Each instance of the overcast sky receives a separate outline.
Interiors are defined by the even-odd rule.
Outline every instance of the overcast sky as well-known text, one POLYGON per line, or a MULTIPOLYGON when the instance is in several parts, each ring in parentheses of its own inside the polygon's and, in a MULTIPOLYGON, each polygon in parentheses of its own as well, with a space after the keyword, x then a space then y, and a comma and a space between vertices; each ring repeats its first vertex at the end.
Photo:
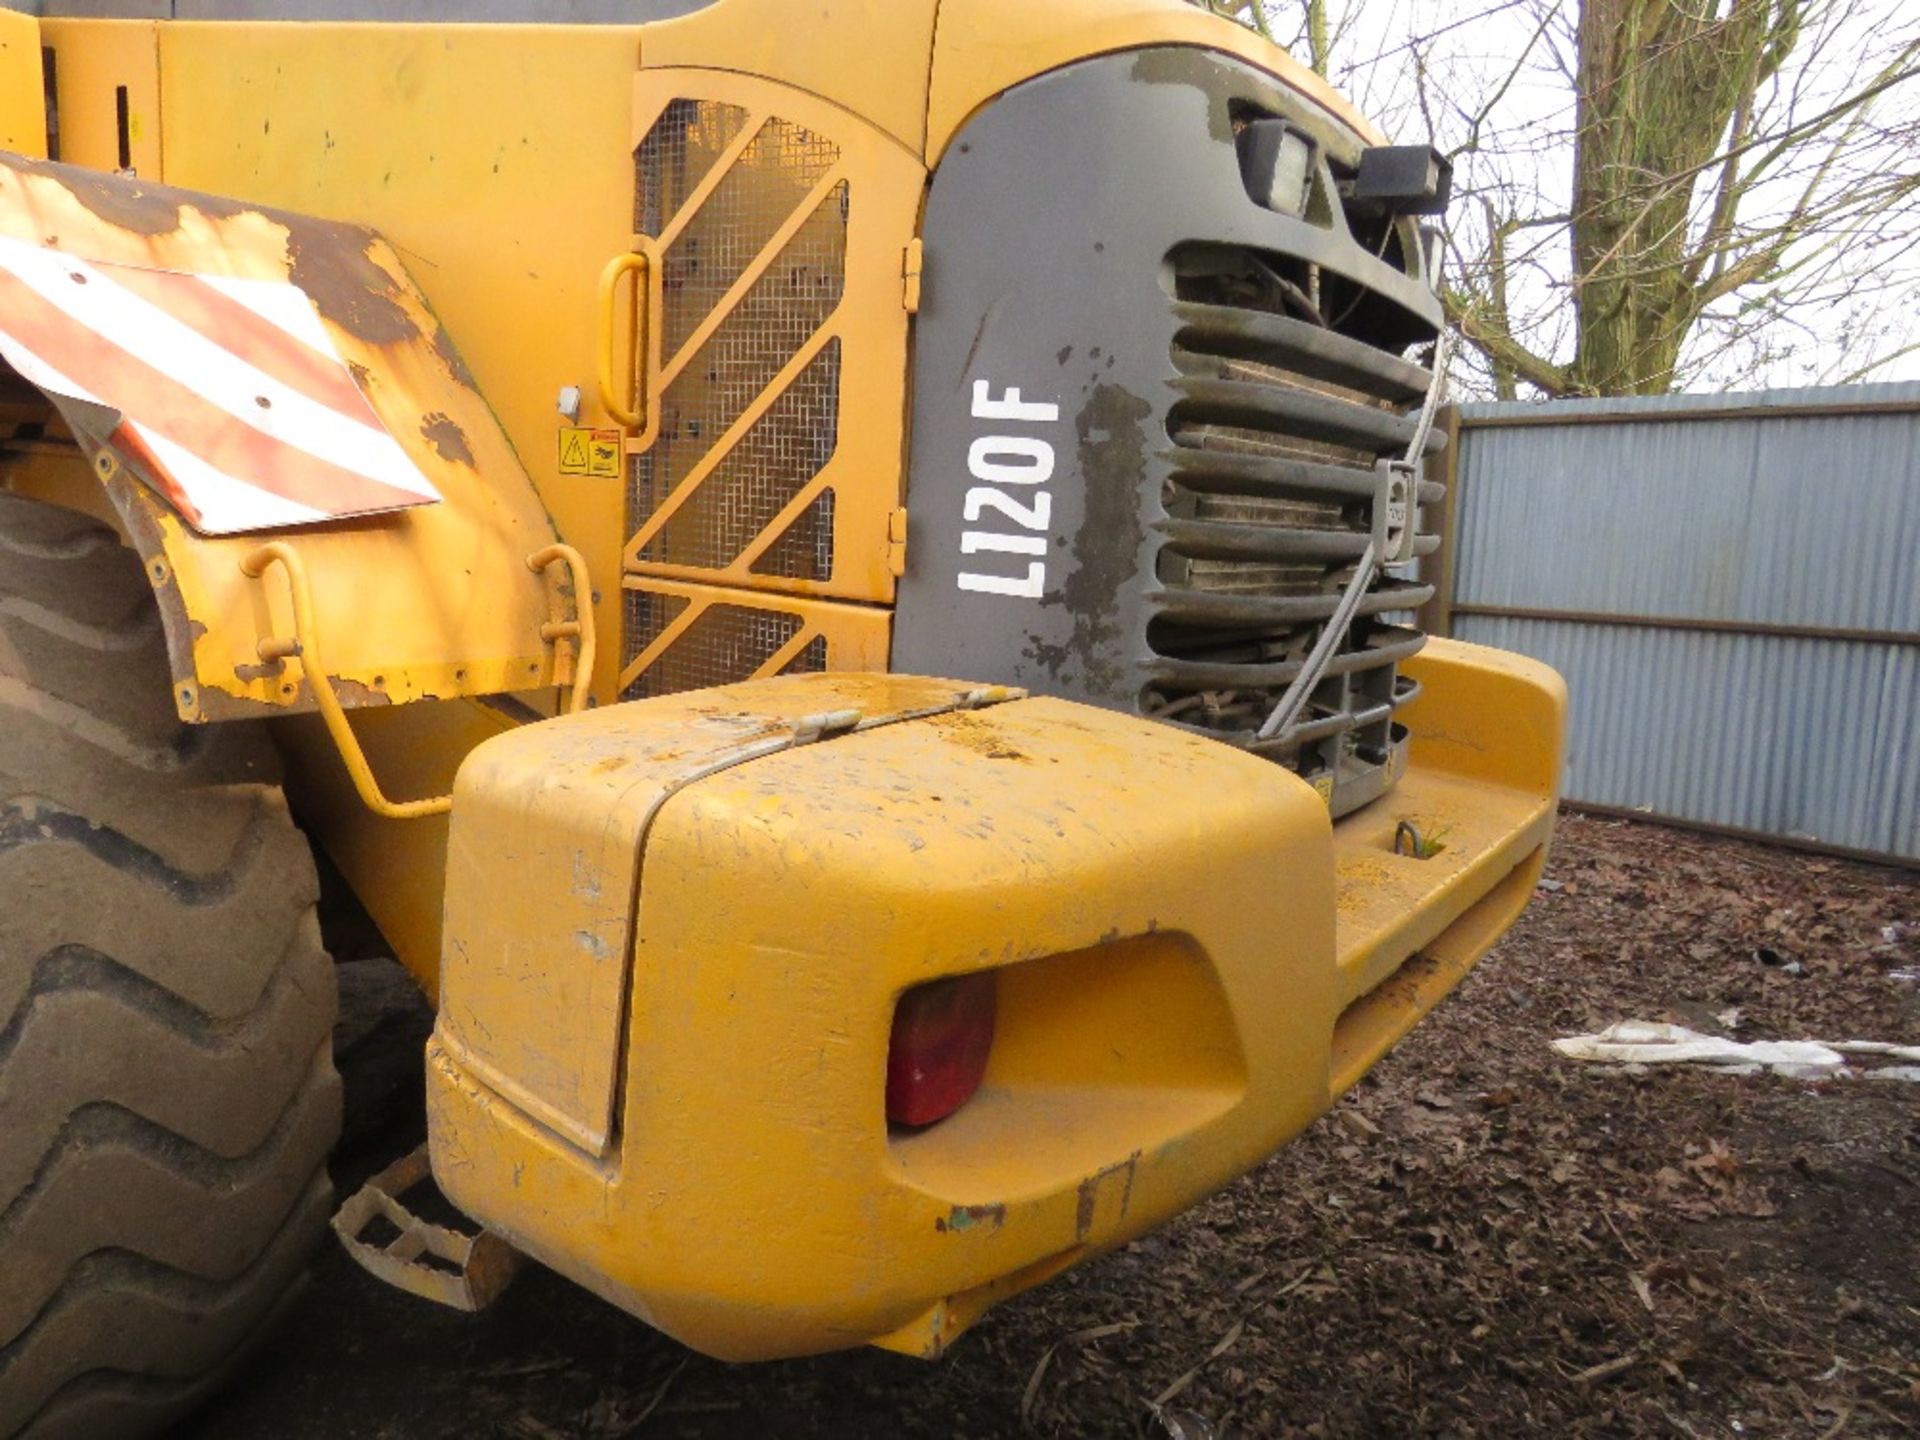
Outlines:
MULTIPOLYGON (((1418 102, 1415 58, 1427 68, 1429 94, 1453 105, 1433 112, 1441 149, 1459 143, 1464 119, 1507 76, 1513 81, 1493 109, 1494 153, 1462 162, 1464 185, 1485 184, 1495 176, 1543 195, 1542 213, 1564 211, 1570 194, 1573 93, 1568 77, 1576 0, 1329 0, 1336 37, 1331 78, 1403 142, 1428 138, 1418 102)), ((1836 276, 1859 273, 1864 288, 1852 303, 1801 305, 1767 326, 1761 344, 1734 343, 1707 321, 1686 360, 1686 388, 1700 390, 1834 382, 1851 376, 1867 362, 1920 340, 1920 206, 1910 202, 1874 245, 1859 236, 1843 247, 1836 276)), ((1798 60, 1787 75, 1799 92, 1774 95, 1775 108, 1807 115, 1857 88, 1862 71, 1920 40, 1920 0, 1802 0, 1807 17, 1798 60)), ((1567 242, 1563 231, 1538 233, 1538 265, 1524 276, 1524 304, 1537 320, 1527 339, 1533 349, 1564 359, 1572 343, 1566 320, 1567 242)), ((1875 119, 1884 124, 1920 118, 1920 77, 1890 89, 1876 105, 1875 119)), ((1275 37, 1291 40, 1299 33, 1301 5, 1292 0, 1268 0, 1275 37)), ((1911 172, 1920 162, 1920 153, 1907 146, 1882 146, 1868 169, 1911 172)), ((1920 350, 1870 374, 1874 380, 1920 379, 1920 350)), ((1789 204, 1805 183, 1797 177, 1774 187, 1767 202, 1789 204)), ((1471 245, 1473 217, 1456 204, 1454 221, 1471 245)))

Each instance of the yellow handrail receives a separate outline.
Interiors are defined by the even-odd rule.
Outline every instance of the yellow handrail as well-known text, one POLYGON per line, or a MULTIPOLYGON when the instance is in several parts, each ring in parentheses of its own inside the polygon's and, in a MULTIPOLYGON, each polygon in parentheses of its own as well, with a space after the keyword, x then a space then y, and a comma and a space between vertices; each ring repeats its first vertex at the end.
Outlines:
MULTIPOLYGON (((276 563, 286 572, 294 620, 293 638, 264 638, 255 647, 263 662, 299 658, 316 705, 361 800, 377 814, 390 819, 415 819, 448 813, 453 805, 451 794, 410 801, 391 801, 383 792, 341 706, 319 650, 310 581, 301 558, 289 543, 274 540, 249 553, 241 562, 242 572, 257 581, 276 563)), ((554 682, 571 686, 565 713, 574 714, 587 706, 597 651, 591 587, 586 561, 576 548, 556 542, 528 556, 527 565, 538 575, 558 561, 567 564, 573 588, 573 619, 560 618, 556 595, 552 619, 540 629, 541 640, 555 647, 554 682)))
MULTIPOLYGON (((615 372, 617 359, 616 302, 620 279, 631 272, 634 276, 636 306, 645 309, 651 261, 646 253, 634 252, 617 255, 603 271, 599 279, 597 301, 598 325, 597 381, 599 401, 610 417, 626 428, 637 431, 645 430, 645 383, 616 384, 615 372)), ((636 372, 645 366, 646 336, 637 328, 633 339, 636 372)))
POLYGON ((527 565, 539 575, 558 560, 566 562, 572 579, 574 619, 554 618, 541 628, 541 638, 555 646, 555 684, 568 682, 563 678, 571 668, 571 691, 565 714, 576 713, 586 707, 597 653, 593 600, 586 560, 575 547, 557 542, 529 555, 527 565), (568 656, 562 646, 567 641, 577 642, 577 656, 568 656))
POLYGON ((256 648, 262 660, 272 662, 290 657, 299 658, 319 713, 340 754, 361 800, 375 813, 390 819, 423 818, 448 813, 452 806, 452 795, 402 802, 391 801, 383 793, 337 697, 316 643, 317 630, 308 575, 297 552, 287 542, 268 542, 249 554, 241 563, 243 573, 260 580, 268 568, 277 562, 287 574, 294 620, 294 636, 291 640, 263 639, 256 648))

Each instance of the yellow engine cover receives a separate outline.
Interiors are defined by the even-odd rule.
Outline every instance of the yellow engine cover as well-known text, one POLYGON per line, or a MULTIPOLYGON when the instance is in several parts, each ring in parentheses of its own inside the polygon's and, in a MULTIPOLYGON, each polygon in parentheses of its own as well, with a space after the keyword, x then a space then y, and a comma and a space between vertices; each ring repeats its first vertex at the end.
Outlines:
POLYGON ((1280 768, 1174 729, 1084 706, 926 679, 842 674, 789 677, 602 709, 490 739, 460 769, 450 839, 441 1011, 429 1058, 434 1173, 453 1202, 531 1254, 689 1344, 725 1359, 773 1358, 870 1342, 931 1355, 996 1300, 1140 1233, 1248 1168, 1325 1108, 1338 994, 1333 852, 1326 808, 1310 788, 1280 768), (951 1119, 912 1134, 888 1129, 884 1092, 891 1017, 902 991, 936 977, 986 970, 997 976, 999 1024, 983 1090, 951 1119))

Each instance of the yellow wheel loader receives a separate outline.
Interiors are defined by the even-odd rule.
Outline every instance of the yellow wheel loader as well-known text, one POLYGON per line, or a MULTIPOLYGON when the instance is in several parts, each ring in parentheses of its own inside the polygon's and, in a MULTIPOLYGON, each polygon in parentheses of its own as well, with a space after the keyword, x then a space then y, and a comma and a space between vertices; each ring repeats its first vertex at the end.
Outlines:
POLYGON ((934 1357, 997 1301, 1126 1242, 1243 1173, 1318 1116, 1455 984, 1521 910, 1543 863, 1555 806, 1564 694, 1538 664, 1417 633, 1444 341, 1434 273, 1447 167, 1429 148, 1392 144, 1286 53, 1178 0, 280 0, 10 0, 0 8, 0 1435, 145 1434, 193 1404, 282 1305, 328 1220, 370 1270, 429 1297, 477 1308, 528 1255, 706 1354, 746 1361, 869 1344, 934 1357), (426 1063, 429 1142, 335 1212, 325 1165, 340 1113, 313 845, 437 1008, 426 1063), (473 1225, 461 1232, 417 1220, 406 1194, 429 1177, 473 1225))

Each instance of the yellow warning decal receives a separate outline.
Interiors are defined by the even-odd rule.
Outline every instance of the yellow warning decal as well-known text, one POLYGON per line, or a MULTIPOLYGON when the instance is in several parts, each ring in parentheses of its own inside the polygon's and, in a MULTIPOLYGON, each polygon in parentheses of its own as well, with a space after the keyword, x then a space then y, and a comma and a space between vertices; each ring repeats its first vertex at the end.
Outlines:
POLYGON ((561 427, 558 440, 559 468, 562 474, 615 478, 619 478, 623 435, 618 429, 593 429, 582 427, 561 427))
POLYGON ((1325 803, 1331 804, 1334 788, 1334 775, 1329 771, 1322 771, 1314 776, 1311 782, 1313 787, 1325 803))

